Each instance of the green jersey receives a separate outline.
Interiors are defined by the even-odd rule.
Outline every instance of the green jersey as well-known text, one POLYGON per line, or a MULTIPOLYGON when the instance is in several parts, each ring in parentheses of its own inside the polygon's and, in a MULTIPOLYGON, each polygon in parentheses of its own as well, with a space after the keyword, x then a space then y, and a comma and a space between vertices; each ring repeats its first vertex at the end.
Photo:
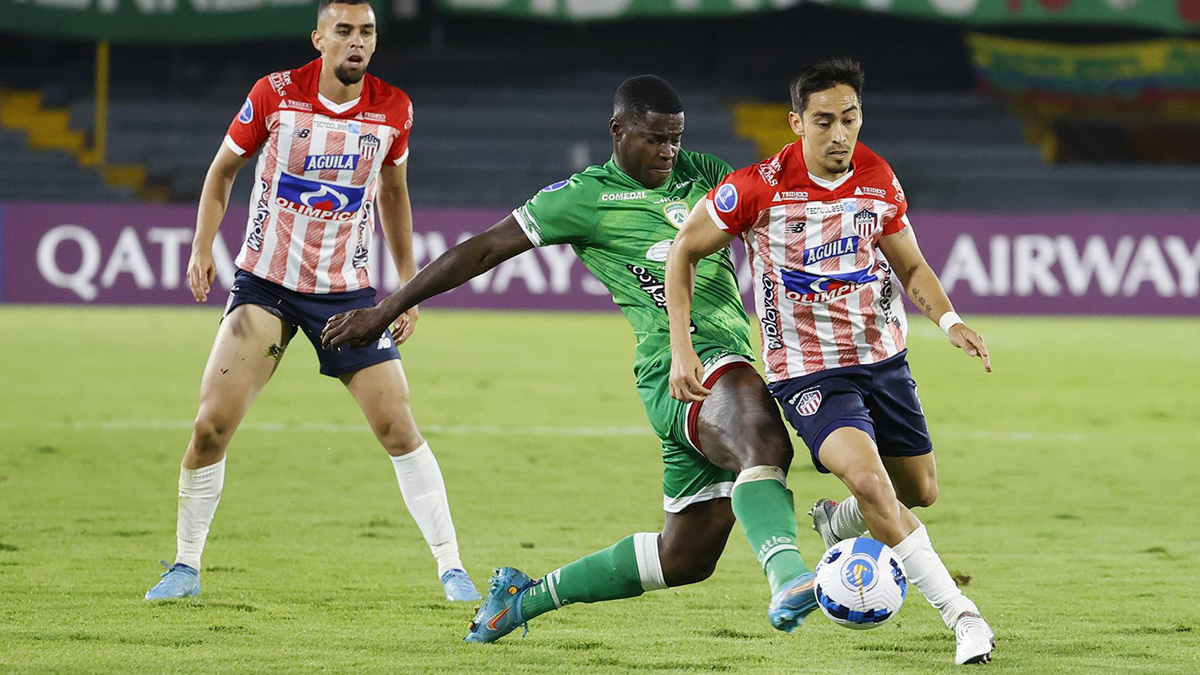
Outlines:
MULTIPOLYGON (((620 170, 614 159, 546 187, 513 214, 534 245, 569 244, 589 270, 605 285, 633 328, 637 339, 635 373, 639 379, 669 364, 669 326, 663 280, 668 247, 692 208, 733 169, 714 155, 681 150, 671 177, 662 187, 650 190, 620 170)), ((742 303, 729 250, 724 249, 699 261, 692 311, 693 341, 719 345, 734 353, 750 355, 748 318, 742 303)))

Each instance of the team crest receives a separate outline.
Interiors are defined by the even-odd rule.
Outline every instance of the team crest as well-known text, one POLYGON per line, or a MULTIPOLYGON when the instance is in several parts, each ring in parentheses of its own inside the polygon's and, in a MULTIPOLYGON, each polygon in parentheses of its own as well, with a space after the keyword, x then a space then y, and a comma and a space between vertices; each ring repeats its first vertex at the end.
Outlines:
POLYGON ((369 161, 373 158, 380 146, 380 139, 372 134, 368 133, 359 138, 360 153, 363 159, 369 161))
POLYGON ((686 203, 681 201, 675 201, 664 205, 663 209, 669 223, 676 228, 681 228, 687 217, 690 211, 686 203))
POLYGON ((855 232, 860 238, 865 239, 870 238, 874 231, 878 221, 878 216, 868 208, 864 208, 856 213, 854 217, 854 226, 855 232))
POLYGON ((822 396, 820 390, 814 390, 803 393, 796 407, 798 412, 803 416, 810 416, 816 413, 822 401, 822 396))

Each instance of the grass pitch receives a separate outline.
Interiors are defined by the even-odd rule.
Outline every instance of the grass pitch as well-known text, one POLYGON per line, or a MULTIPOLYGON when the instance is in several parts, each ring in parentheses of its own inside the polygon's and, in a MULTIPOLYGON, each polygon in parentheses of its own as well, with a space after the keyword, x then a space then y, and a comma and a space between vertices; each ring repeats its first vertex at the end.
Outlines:
MULTIPOLYGON (((896 620, 875 632, 851 633, 816 615, 793 637, 777 633, 765 622, 766 584, 739 529, 712 580, 627 601, 569 607, 533 621, 528 639, 514 634, 492 646, 461 643, 472 608, 442 601, 431 557, 404 507, 389 463, 340 383, 318 375, 310 346, 297 339, 231 446, 226 488, 206 551, 201 599, 154 605, 140 599, 174 551, 175 485, 203 368, 219 316, 211 310, 35 308, 0 309, 0 670, 81 672, 182 671, 596 672, 701 671, 817 673, 952 672, 953 638, 915 591, 896 620)), ((911 359, 937 446, 942 494, 936 506, 920 512, 939 551, 999 633, 999 646, 989 671, 1035 673, 1200 673, 1200 346, 1197 320, 993 318, 973 321, 992 347, 997 372, 987 376, 918 316, 910 336, 911 359)), ((620 316, 426 311, 405 354, 415 413, 443 468, 465 561, 481 586, 493 565, 516 565, 536 576, 637 531, 655 531, 662 522, 659 451, 631 384, 632 336, 620 316)), ((800 441, 790 483, 802 512, 815 498, 846 493, 834 478, 816 474, 800 441)), ((814 565, 822 546, 801 517, 803 554, 814 565)))

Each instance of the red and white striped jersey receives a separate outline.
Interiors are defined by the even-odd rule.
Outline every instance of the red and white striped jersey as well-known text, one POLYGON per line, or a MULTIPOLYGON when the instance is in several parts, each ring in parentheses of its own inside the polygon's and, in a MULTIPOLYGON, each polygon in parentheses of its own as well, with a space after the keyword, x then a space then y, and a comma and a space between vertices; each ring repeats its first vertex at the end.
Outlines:
POLYGON ((750 260, 767 380, 775 382, 833 368, 879 362, 904 350, 907 325, 898 285, 892 281, 888 263, 876 244, 881 236, 896 233, 908 225, 904 193, 888 163, 860 142, 852 157, 852 171, 833 183, 809 174, 800 142, 795 142, 767 160, 729 174, 705 199, 707 210, 718 227, 744 239, 750 260))
POLYGON ((345 292, 370 287, 367 260, 374 224, 374 203, 379 173, 384 164, 400 165, 407 159, 413 107, 407 94, 368 74, 360 98, 339 106, 320 95, 317 87, 322 64, 319 58, 298 69, 273 73, 257 81, 228 131, 224 144, 239 156, 248 156, 263 148, 257 163, 245 241, 236 260, 238 267, 258 277, 299 292, 319 294, 345 292))

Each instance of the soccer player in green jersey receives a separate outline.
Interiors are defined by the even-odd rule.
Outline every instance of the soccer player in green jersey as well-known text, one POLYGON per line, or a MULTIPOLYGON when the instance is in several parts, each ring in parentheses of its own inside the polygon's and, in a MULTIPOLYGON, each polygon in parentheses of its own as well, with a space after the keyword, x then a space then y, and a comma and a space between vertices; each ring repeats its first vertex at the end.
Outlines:
POLYGON ((699 582, 712 575, 736 516, 768 579, 772 595, 767 616, 774 627, 791 633, 815 607, 812 576, 797 549, 794 503, 785 478, 793 453, 789 437, 762 378, 750 365, 749 322, 741 300, 728 248, 705 258, 697 264, 693 340, 705 368, 704 385, 710 393, 702 404, 677 401, 669 395, 670 343, 663 279, 667 250, 689 211, 732 169, 724 160, 683 149, 684 109, 676 92, 661 78, 645 75, 626 80, 616 92, 610 130, 615 151, 612 160, 548 186, 491 229, 450 249, 376 307, 331 317, 321 337, 325 348, 369 343, 407 308, 458 285, 535 246, 568 244, 611 293, 636 333, 637 344, 634 368, 639 395, 662 445, 665 522, 662 533, 637 533, 534 580, 510 566, 496 570, 490 592, 471 624, 467 642, 492 642, 539 615, 569 604, 636 597, 647 591, 699 582))

